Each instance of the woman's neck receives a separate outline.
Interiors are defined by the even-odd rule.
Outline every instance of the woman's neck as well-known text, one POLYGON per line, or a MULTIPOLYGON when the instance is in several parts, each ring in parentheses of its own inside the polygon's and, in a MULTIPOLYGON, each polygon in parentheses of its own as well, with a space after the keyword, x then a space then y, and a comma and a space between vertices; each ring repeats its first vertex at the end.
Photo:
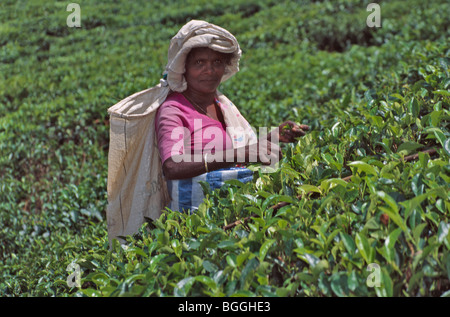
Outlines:
POLYGON ((201 108, 205 108, 213 103, 214 103, 216 96, 216 92, 212 93, 204 94, 206 93, 200 93, 192 90, 186 89, 183 93, 188 99, 194 101, 197 105, 203 107, 201 108))

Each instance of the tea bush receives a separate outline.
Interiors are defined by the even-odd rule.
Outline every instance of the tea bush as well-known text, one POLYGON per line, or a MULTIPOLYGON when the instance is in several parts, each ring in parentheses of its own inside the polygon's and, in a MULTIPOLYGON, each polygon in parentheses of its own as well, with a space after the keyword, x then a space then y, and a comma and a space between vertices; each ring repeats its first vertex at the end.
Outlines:
POLYGON ((441 296, 450 296, 449 179, 450 175, 448 15, 446 1, 380 1, 382 28, 369 28, 366 24, 368 1, 193 1, 163 3, 151 1, 81 3, 82 28, 68 28, 66 3, 35 0, 24 3, 4 0, 0 12, 0 149, 0 223, 1 296, 441 296), (272 174, 261 173, 255 165, 255 179, 250 183, 231 182, 217 191, 204 187, 207 198, 196 214, 182 214, 165 209, 160 219, 144 224, 136 235, 127 237, 128 245, 108 244, 105 214, 109 122, 106 109, 128 95, 156 84, 165 65, 168 42, 186 20, 204 19, 229 29, 239 40, 243 50, 240 72, 220 87, 254 126, 274 126, 288 118, 311 126, 311 131, 294 144, 284 146, 280 168, 272 174), (81 288, 68 283, 73 262, 81 267, 81 288))

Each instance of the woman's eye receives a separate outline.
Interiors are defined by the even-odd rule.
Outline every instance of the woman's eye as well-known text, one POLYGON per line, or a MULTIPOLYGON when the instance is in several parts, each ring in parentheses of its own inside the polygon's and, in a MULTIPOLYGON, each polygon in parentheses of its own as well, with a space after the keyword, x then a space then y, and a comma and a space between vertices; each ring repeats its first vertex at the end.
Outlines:
MULTIPOLYGON (((200 66, 206 65, 205 64, 204 60, 195 60, 193 65, 200 66)), ((213 61, 213 64, 218 66, 223 64, 223 61, 220 59, 218 59, 213 61)))

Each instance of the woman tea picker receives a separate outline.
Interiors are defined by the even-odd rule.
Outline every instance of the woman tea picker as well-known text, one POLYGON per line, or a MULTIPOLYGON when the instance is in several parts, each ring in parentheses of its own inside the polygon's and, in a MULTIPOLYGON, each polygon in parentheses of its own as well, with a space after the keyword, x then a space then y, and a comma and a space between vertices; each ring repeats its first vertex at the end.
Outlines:
POLYGON ((108 174, 108 227, 110 239, 136 232, 147 218, 157 219, 165 206, 177 211, 194 211, 204 198, 199 181, 207 181, 212 189, 219 188, 226 179, 237 179, 245 183, 252 179, 252 171, 235 165, 258 162, 267 165, 274 163, 281 155, 278 142, 294 142, 295 138, 304 135, 308 127, 287 121, 266 135, 258 138, 247 121, 228 98, 217 90, 221 82, 227 80, 239 70, 240 48, 236 38, 225 29, 203 21, 193 20, 182 27, 170 44, 165 74, 159 85, 128 97, 109 109, 111 116, 111 135, 108 174))

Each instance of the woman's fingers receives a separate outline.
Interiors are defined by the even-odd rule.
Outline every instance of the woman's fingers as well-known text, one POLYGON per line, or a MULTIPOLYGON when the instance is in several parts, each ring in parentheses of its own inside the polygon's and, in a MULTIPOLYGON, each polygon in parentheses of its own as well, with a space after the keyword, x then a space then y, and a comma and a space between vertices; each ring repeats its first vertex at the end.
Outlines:
POLYGON ((292 127, 291 131, 295 132, 296 133, 301 133, 302 135, 306 134, 305 131, 309 131, 309 126, 305 125, 297 125, 293 127, 292 127))
POLYGON ((299 125, 291 121, 287 121, 280 125, 280 132, 279 141, 287 143, 294 142, 296 138, 306 135, 305 131, 309 131, 309 126, 305 125, 299 125))
POLYGON ((311 128, 307 125, 300 125, 300 128, 303 130, 309 131, 310 129, 311 128))

